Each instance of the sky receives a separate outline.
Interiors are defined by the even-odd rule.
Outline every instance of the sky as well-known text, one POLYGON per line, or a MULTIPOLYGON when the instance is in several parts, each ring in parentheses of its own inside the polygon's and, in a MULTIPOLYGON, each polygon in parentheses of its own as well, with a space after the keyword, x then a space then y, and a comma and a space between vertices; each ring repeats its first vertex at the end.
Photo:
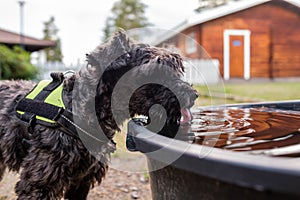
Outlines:
MULTIPOLYGON (((101 43, 106 18, 110 15, 110 11, 113 5, 117 0, 25 0, 24 10, 24 34, 35 38, 42 39, 43 35, 44 22, 49 20, 52 15, 55 19, 55 23, 59 30, 58 36, 61 40, 62 46, 61 46, 65 64, 76 64, 78 61, 83 62, 85 59, 85 54, 91 52, 95 47, 101 43)), ((142 2, 148 6, 146 10, 145 14, 149 21, 155 27, 168 30, 195 14, 194 9, 197 8, 198 0, 142 0, 142 2)), ((20 32, 20 8, 18 0, 0 0, 0 28, 18 33, 20 32)))

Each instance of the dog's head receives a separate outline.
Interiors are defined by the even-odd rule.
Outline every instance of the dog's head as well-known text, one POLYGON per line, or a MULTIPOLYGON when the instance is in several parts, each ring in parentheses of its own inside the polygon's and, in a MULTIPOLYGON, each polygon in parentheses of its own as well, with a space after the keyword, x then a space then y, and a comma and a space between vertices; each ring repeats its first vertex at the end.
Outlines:
POLYGON ((110 136, 109 132, 118 130, 118 125, 124 122, 124 120, 137 115, 142 115, 148 117, 148 128, 163 135, 170 137, 174 137, 180 125, 185 124, 191 121, 192 117, 189 109, 193 106, 195 100, 198 96, 196 91, 187 83, 182 80, 184 69, 182 58, 179 54, 174 53, 162 48, 152 47, 146 44, 135 42, 128 38, 124 32, 120 31, 114 35, 109 42, 96 48, 91 54, 87 55, 88 64, 94 68, 93 76, 98 76, 98 78, 92 78, 97 81, 97 88, 95 100, 97 118, 103 130, 110 136))

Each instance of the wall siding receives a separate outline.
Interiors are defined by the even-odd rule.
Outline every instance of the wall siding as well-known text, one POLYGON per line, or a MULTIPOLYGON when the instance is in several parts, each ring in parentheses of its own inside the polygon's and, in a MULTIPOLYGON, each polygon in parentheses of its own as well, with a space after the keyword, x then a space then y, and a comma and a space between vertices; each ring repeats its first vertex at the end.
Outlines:
MULTIPOLYGON (((251 66, 250 77, 266 77, 270 78, 277 77, 300 76, 300 8, 293 7, 286 3, 282 3, 278 2, 271 2, 263 4, 220 18, 198 25, 191 27, 182 32, 185 34, 189 34, 192 30, 197 32, 197 40, 209 54, 211 58, 219 59, 220 63, 220 71, 223 76, 223 33, 225 29, 246 29, 251 31, 251 51, 251 60, 250 64, 251 66)), ((200 57, 199 49, 197 53, 185 56, 195 58, 200 57)), ((177 44, 181 47, 184 44, 177 44)), ((178 43, 184 43, 183 40, 178 43)))

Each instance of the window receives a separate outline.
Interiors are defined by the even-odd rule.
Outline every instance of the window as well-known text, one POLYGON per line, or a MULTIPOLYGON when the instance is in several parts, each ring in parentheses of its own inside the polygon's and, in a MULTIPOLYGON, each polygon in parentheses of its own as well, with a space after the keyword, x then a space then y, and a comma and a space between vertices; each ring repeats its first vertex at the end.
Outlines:
POLYGON ((193 33, 188 34, 186 38, 186 53, 189 54, 193 53, 197 51, 196 33, 195 32, 191 32, 193 33))

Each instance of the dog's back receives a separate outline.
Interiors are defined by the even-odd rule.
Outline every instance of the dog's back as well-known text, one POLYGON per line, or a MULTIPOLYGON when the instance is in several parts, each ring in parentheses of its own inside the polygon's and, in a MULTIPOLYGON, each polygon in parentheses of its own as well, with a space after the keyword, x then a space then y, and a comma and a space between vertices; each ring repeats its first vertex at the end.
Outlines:
POLYGON ((31 81, 26 81, 22 80, 18 81, 9 81, 0 81, 0 122, 1 120, 0 127, 0 181, 6 165, 12 170, 18 171, 20 167, 21 161, 21 157, 24 156, 23 148, 21 144, 21 136, 23 128, 19 129, 19 131, 15 131, 21 126, 18 122, 14 114, 17 101, 23 97, 34 87, 35 83, 31 81), (10 148, 15 149, 10 151, 10 148))
POLYGON ((0 108, 0 115, 3 114, 3 109, 11 108, 11 106, 14 106, 15 102, 20 98, 24 96, 34 87, 35 83, 31 81, 19 80, 21 81, 10 81, 6 80, 4 81, 0 81, 0 103, 1 101, 0 108))

